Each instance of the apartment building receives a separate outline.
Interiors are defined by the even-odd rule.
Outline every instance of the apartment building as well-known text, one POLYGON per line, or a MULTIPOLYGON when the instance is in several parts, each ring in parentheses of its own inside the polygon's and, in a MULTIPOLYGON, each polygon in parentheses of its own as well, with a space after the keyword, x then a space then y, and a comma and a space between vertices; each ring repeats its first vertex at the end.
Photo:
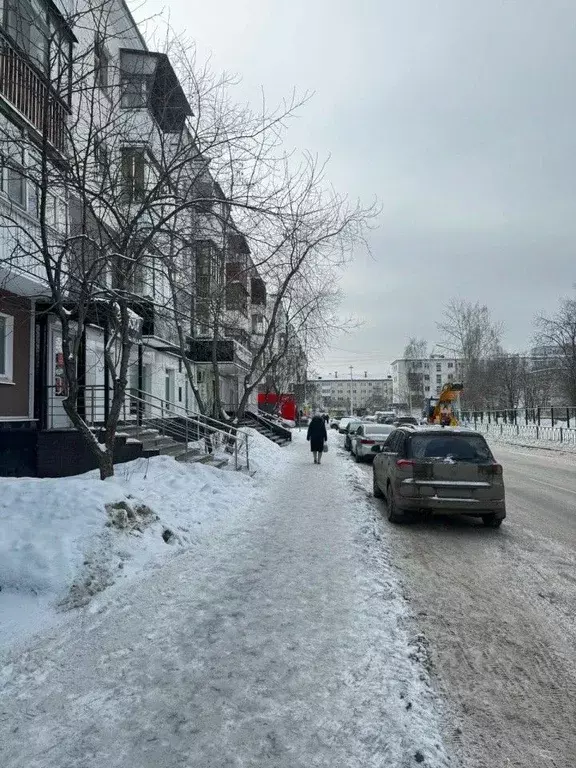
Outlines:
POLYGON ((375 410, 388 407, 391 403, 393 394, 392 380, 390 376, 385 378, 372 378, 332 379, 328 380, 322 379, 319 383, 319 389, 322 408, 326 410, 335 409, 341 409, 349 411, 352 406, 354 411, 361 410, 375 410))
POLYGON ((392 395, 394 404, 406 406, 417 409, 422 407, 426 398, 437 395, 445 384, 454 381, 458 381, 461 377, 461 363, 460 359, 433 355, 428 358, 394 360, 391 365, 392 373, 393 391, 392 395))
MULTIPOLYGON (((46 276, 42 262, 30 245, 40 237, 40 212, 38 189, 33 177, 42 144, 49 148, 50 162, 61 162, 64 156, 66 127, 71 105, 70 86, 71 58, 76 39, 57 6, 45 0, 10 0, 2 4, 0 19, 1 73, 0 82, 0 444, 0 472, 12 473, 16 464, 30 468, 34 462, 33 435, 36 428, 38 387, 48 372, 51 352, 37 342, 37 304, 46 292, 46 276)), ((45 235, 56 242, 66 236, 68 223, 67 202, 64 188, 53 186, 45 196, 45 235)))
POLYGON ((40 240, 37 169, 39 146, 53 164, 43 221, 47 222, 54 255, 67 266, 60 273, 65 311, 78 338, 79 413, 91 424, 103 423, 110 406, 114 358, 120 358, 121 342, 114 338, 114 296, 121 297, 128 311, 130 356, 127 373, 129 392, 123 407, 123 418, 136 418, 139 411, 159 402, 166 411, 179 405, 195 412, 198 405, 184 363, 189 362, 195 387, 209 408, 216 401, 229 412, 236 408, 252 358, 252 350, 265 328, 267 289, 252 260, 248 242, 235 225, 226 198, 194 144, 186 126, 192 111, 167 55, 149 50, 123 0, 99 4, 84 2, 83 23, 71 30, 65 19, 66 1, 21 0, 6 0, 0 22, 2 73, 0 80, 0 308, 0 474, 36 474, 42 436, 49 432, 52 447, 59 429, 65 445, 74 446, 72 426, 62 406, 65 395, 62 326, 53 309, 43 254, 32 247, 40 240), (173 219, 180 243, 178 253, 169 257, 173 244, 164 231, 153 240, 150 236, 157 220, 186 193, 201 201, 173 219), (85 151, 86 188, 61 183, 63 161, 77 162, 85 151), (177 172, 162 189, 156 206, 146 205, 162 171, 172 163, 177 172), (70 84, 84 81, 86 89, 70 91, 70 84), (147 403, 135 404, 133 392, 147 403), (102 250, 109 254, 99 267, 102 250), (179 330, 185 338, 184 355, 179 330), (214 348, 218 371, 214 374, 214 348))

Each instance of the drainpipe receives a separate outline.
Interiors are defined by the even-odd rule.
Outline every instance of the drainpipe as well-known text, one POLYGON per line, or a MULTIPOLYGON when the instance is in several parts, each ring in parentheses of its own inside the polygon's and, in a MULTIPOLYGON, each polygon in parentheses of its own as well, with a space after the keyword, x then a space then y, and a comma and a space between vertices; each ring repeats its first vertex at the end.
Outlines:
MULTIPOLYGON (((110 409, 109 371, 109 368, 106 356, 104 358, 104 373, 103 371, 104 379, 104 421, 106 426, 108 420, 110 409)), ((107 349, 109 341, 109 330, 107 320, 104 325, 104 348, 107 349)))

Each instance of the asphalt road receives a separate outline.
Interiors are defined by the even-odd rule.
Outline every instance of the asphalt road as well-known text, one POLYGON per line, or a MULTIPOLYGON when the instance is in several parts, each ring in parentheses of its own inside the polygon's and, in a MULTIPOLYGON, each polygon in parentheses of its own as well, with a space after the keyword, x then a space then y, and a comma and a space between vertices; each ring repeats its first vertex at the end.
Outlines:
MULTIPOLYGON (((508 516, 499 530, 486 529, 476 520, 439 518, 403 526, 386 525, 387 539, 419 627, 428 642, 432 677, 446 701, 446 736, 464 768, 572 768, 576 763, 576 456, 495 444, 492 449, 504 468, 508 516)), ((371 484, 371 467, 367 465, 360 471, 368 492, 371 484)), ((385 503, 374 501, 375 518, 385 515, 385 503)))

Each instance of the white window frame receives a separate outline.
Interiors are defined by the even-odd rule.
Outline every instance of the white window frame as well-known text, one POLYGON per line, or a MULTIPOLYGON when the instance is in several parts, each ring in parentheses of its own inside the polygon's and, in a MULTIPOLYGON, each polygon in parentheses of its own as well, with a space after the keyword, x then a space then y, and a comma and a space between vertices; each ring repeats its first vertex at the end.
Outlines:
POLYGON ((0 312, 0 317, 5 321, 4 338, 5 357, 4 364, 4 372, 0 374, 0 384, 5 383, 13 383, 13 361, 14 339, 14 317, 0 312))

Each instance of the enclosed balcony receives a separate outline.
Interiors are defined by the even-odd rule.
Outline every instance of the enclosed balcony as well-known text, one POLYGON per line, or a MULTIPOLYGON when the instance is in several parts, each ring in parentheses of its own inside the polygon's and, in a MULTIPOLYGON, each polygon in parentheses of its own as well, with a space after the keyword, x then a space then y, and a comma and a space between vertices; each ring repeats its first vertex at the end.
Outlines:
POLYGON ((251 300, 252 306, 265 307, 267 302, 266 283, 259 277, 252 277, 251 282, 251 300))
POLYGON ((121 49, 120 53, 121 79, 121 106, 126 109, 149 109, 161 130, 166 133, 177 133, 183 130, 187 118, 193 114, 183 90, 166 54, 139 50, 121 49))

